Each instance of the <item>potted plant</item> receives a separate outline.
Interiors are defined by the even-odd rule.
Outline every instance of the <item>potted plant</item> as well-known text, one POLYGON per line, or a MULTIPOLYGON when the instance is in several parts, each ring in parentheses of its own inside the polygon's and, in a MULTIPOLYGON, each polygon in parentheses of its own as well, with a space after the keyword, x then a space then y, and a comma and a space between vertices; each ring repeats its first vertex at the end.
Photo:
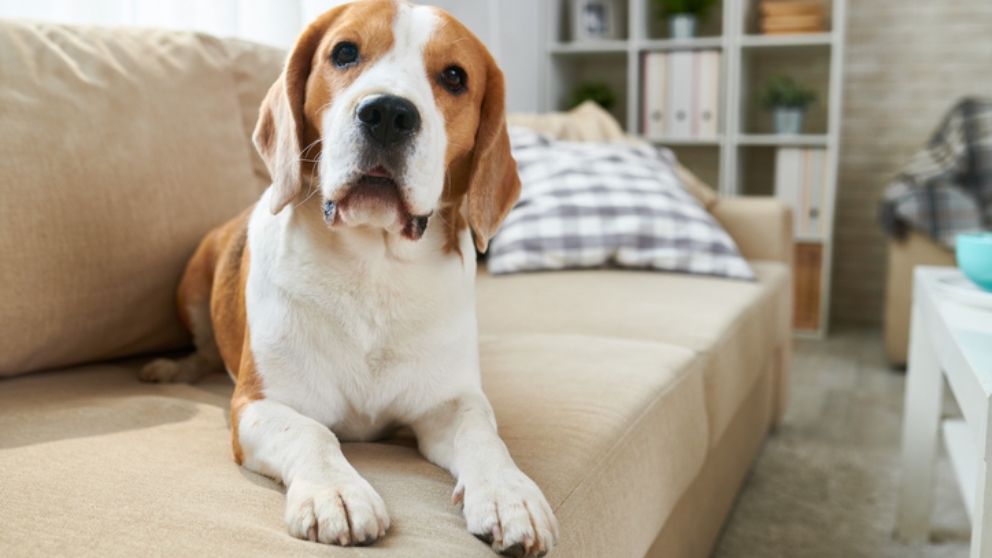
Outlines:
POLYGON ((686 39, 695 37, 698 20, 705 17, 706 13, 717 4, 718 0, 654 0, 655 4, 661 9, 668 19, 670 37, 674 39, 686 39))
POLYGON ((817 96, 815 91, 805 85, 798 83, 788 76, 776 76, 766 82, 759 100, 762 106, 773 113, 775 134, 797 134, 801 132, 805 110, 816 101, 817 96))
POLYGON ((587 101, 593 101, 608 111, 615 106, 617 98, 615 93, 606 83, 600 82, 586 82, 577 86, 574 90, 572 96, 572 102, 570 108, 576 107, 587 101))

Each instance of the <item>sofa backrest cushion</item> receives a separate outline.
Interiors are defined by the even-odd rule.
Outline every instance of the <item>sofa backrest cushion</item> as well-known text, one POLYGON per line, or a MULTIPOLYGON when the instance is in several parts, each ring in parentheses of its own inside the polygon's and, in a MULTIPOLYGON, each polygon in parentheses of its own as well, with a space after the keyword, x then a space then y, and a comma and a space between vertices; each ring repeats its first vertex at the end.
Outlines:
POLYGON ((175 311, 175 288, 190 255, 206 232, 242 211, 261 195, 263 181, 253 171, 251 148, 228 51, 220 40, 196 33, 80 27, 0 20, 0 271, 0 376, 182 347, 190 342, 175 311))
POLYGON ((229 55, 230 60, 229 64, 239 102, 245 136, 248 142, 248 149, 259 188, 263 190, 268 187, 271 181, 267 167, 255 148, 251 140, 259 114, 259 109, 265 96, 281 72, 287 55, 286 51, 272 47, 238 39, 220 39, 229 55))

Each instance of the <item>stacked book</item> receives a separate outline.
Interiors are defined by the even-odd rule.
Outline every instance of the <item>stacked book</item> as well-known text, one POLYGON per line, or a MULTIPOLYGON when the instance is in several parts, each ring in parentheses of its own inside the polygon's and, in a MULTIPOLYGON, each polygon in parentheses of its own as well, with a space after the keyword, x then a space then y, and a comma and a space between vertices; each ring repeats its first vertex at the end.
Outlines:
POLYGON ((795 236, 816 237, 823 238, 827 232, 826 211, 831 177, 828 160, 828 150, 821 148, 781 148, 777 150, 775 173, 775 193, 778 198, 793 208, 795 236))
POLYGON ((786 34, 822 32, 826 30, 826 13, 821 0, 762 0, 760 5, 761 9, 761 26, 763 34, 786 34))
POLYGON ((717 137, 720 108, 720 75, 721 55, 719 50, 687 50, 682 51, 646 53, 642 59, 642 113, 641 132, 650 139, 672 138, 683 139, 704 139, 717 137))

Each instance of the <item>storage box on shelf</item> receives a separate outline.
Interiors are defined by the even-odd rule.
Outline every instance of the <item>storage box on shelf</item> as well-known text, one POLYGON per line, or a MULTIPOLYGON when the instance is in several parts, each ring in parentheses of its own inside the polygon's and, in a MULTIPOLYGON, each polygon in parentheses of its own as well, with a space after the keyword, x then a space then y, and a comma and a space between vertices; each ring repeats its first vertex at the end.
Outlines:
MULTIPOLYGON (((585 81, 602 81, 613 87, 619 101, 612 111, 630 132, 672 149, 686 166, 725 195, 778 195, 792 204, 803 230, 797 230, 797 261, 805 261, 802 304, 797 292, 796 331, 824 336, 828 319, 834 207, 836 192, 846 0, 723 0, 700 23, 697 38, 676 40, 668 38, 668 26, 652 0, 626 0, 626 38, 621 40, 574 42, 569 32, 569 0, 550 0, 548 13, 548 66, 545 96, 546 110, 566 109, 572 89, 585 81), (758 91, 769 77, 784 73, 814 88, 820 100, 807 111, 801 135, 774 135, 770 115, 757 106, 758 91), (776 168, 776 162, 790 153, 815 160, 813 174, 796 185, 776 184, 789 179, 776 168), (790 21, 776 18, 806 16, 808 22, 790 21), (676 123, 680 109, 687 120, 676 123), (789 149, 781 156, 778 149, 789 149)), ((804 174, 793 168, 797 180, 804 174)))

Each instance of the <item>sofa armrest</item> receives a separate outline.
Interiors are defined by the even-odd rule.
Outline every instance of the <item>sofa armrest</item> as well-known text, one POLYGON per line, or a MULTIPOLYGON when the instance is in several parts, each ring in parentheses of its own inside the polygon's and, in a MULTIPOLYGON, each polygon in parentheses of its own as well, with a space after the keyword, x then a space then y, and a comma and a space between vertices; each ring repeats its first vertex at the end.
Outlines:
POLYGON ((731 197, 720 199, 710 211, 736 242, 742 254, 746 259, 779 261, 792 266, 794 253, 792 215, 791 209, 785 204, 773 197, 731 197))

